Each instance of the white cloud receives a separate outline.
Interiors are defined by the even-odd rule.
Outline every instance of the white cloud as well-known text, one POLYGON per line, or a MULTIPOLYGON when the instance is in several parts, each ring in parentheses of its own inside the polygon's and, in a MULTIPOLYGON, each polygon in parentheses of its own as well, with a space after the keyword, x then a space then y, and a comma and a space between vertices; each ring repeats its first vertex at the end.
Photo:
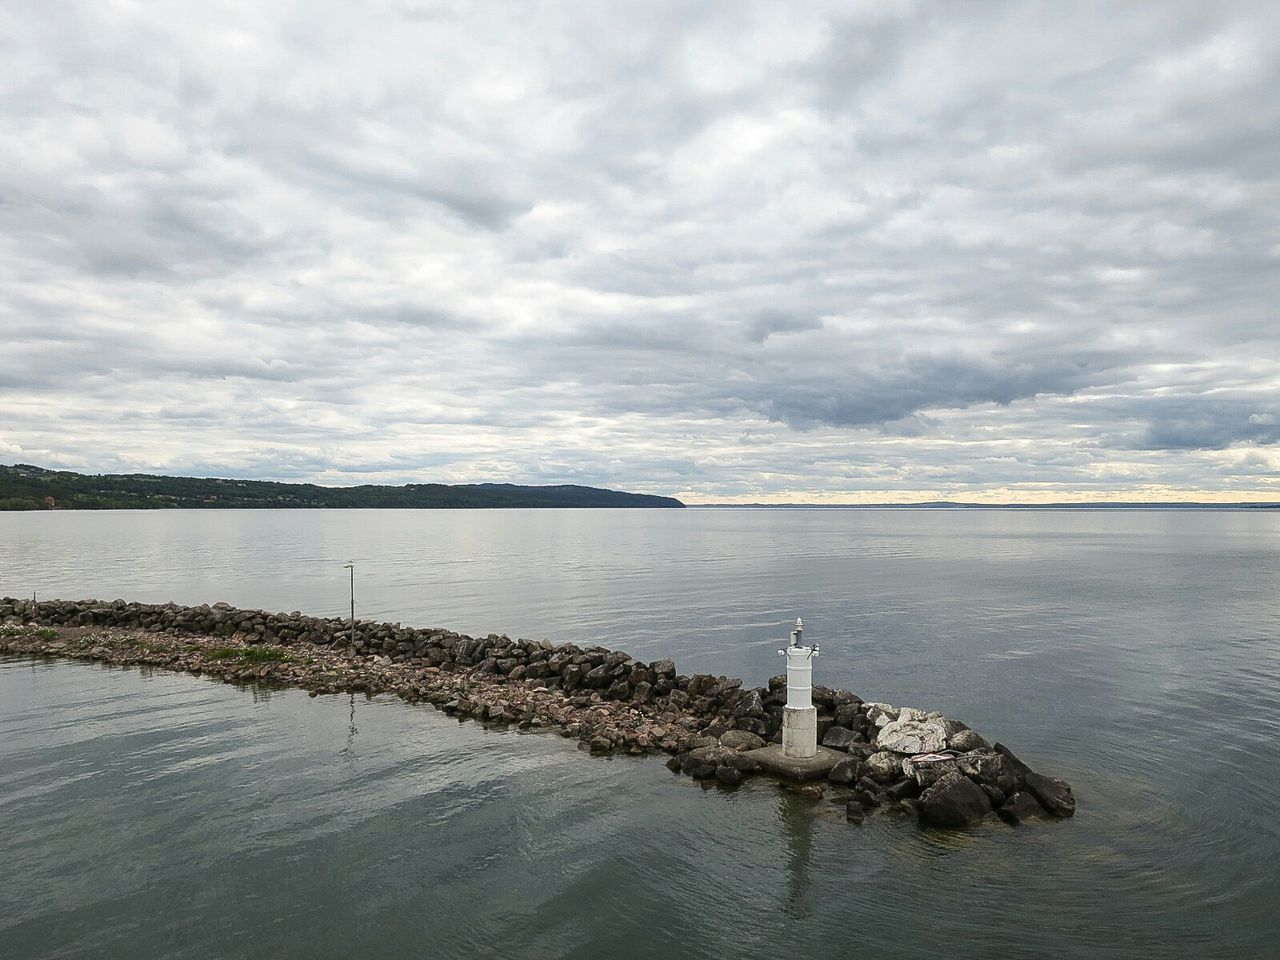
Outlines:
POLYGON ((7 456, 89 470, 144 469, 321 480, 571 480, 717 499, 1132 495, 1275 495, 1274 462, 1259 454, 1280 442, 1273 357, 1280 356, 1275 237, 1280 185, 1280 15, 1267 4, 788 5, 728 2, 516 5, 406 4, 9 5, 1 14, 0 284, 1 392, 7 456))

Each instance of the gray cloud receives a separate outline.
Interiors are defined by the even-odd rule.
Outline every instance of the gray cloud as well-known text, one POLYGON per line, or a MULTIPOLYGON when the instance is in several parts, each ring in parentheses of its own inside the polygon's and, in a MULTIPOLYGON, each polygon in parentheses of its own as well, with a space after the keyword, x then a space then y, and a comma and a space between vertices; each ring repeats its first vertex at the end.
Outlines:
POLYGON ((707 499, 1136 496, 1280 497, 1276 305, 1280 296, 1280 15, 1269 3, 994 4, 558 3, 498 8, 444 3, 201 6, 176 15, 84 3, 17 3, 0 10, 0 326, 0 451, 7 458, 87 469, 163 470, 340 482, 504 479, 601 483, 707 499))

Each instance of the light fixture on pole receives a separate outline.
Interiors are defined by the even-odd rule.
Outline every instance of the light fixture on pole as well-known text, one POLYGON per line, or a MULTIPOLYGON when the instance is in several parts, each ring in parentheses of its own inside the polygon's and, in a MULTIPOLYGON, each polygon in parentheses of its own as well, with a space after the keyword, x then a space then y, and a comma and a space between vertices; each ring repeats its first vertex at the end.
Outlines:
POLYGON ((350 571, 350 642, 353 648, 355 644, 355 626, 354 583, 354 561, 350 560, 343 566, 350 571))

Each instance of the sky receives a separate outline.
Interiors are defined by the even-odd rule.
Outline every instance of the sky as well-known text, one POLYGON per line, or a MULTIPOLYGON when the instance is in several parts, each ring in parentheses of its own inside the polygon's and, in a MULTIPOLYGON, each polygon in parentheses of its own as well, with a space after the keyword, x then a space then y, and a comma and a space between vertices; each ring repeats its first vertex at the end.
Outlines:
POLYGON ((1274 2, 601 2, 7 2, 0 16, 0 461, 91 472, 142 472, 355 484, 421 482, 577 483, 680 496, 688 503, 1155 500, 1280 500, 1280 11, 1274 2))

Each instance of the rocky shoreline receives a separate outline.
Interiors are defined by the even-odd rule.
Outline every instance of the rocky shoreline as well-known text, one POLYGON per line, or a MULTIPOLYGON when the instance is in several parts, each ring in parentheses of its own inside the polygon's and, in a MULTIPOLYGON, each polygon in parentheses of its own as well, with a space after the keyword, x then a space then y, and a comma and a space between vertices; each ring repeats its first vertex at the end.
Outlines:
MULTIPOLYGON (((89 600, 29 601, 3 597, 0 601, 0 654, 65 657, 181 671, 234 683, 263 683, 302 688, 314 695, 352 692, 393 694, 411 702, 427 702, 454 716, 561 733, 590 753, 669 754, 668 767, 705 783, 731 789, 761 771, 748 752, 780 739, 786 678, 773 677, 767 687, 747 688, 740 679, 703 674, 682 676, 669 658, 644 663, 619 650, 511 638, 497 634, 476 638, 446 630, 412 628, 394 624, 346 620, 233 608, 226 604, 188 606, 89 600)), ((850 692, 814 686, 820 742, 844 754, 824 783, 794 787, 807 795, 843 803, 850 822, 860 822, 875 809, 906 814, 930 827, 970 827, 995 814, 1008 823, 1073 816, 1076 802, 1069 784, 1034 772, 1002 744, 991 744, 965 725, 940 713, 865 701, 850 692)))

